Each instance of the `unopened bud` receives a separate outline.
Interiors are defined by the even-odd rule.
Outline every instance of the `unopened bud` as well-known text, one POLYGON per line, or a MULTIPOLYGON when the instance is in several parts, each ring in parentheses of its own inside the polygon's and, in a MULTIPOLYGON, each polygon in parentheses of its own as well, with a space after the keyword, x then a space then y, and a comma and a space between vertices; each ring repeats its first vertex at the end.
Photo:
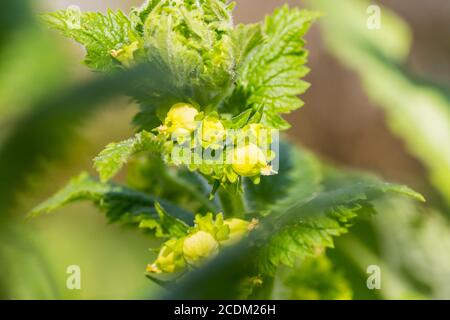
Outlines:
POLYGON ((181 250, 176 250, 177 240, 169 240, 161 249, 157 258, 155 262, 147 266, 147 272, 152 273, 172 273, 180 271, 185 267, 185 262, 183 258, 181 250))
POLYGON ((232 167, 235 172, 240 175, 249 177, 257 175, 261 173, 261 169, 267 166, 265 157, 263 153, 256 145, 252 144, 248 144, 248 145, 240 147, 234 150, 232 161, 232 167))
POLYGON ((202 121, 202 129, 201 136, 202 146, 206 148, 210 147, 213 149, 217 149, 221 147, 221 143, 223 140, 226 134, 225 128, 219 119, 207 118, 202 121))
POLYGON ((248 228, 250 223, 247 221, 240 219, 235 218, 231 218, 224 221, 224 224, 228 226, 230 231, 228 235, 228 239, 222 242, 224 243, 222 244, 229 245, 236 243, 242 239, 248 232, 249 230, 248 228))
POLYGON ((198 265, 204 260, 209 257, 216 255, 218 253, 219 245, 218 243, 210 233, 203 231, 198 231, 193 234, 188 236, 184 241, 183 248, 184 257, 188 263, 194 265, 198 265))
POLYGON ((131 67, 134 61, 134 54, 139 48, 139 42, 135 41, 129 45, 126 45, 122 48, 118 50, 111 50, 110 53, 112 57, 113 57, 120 62, 126 67, 131 67))
POLYGON ((169 134, 176 130, 183 129, 189 132, 189 133, 193 132, 196 128, 196 122, 195 118, 198 114, 198 110, 191 105, 186 103, 179 103, 172 106, 167 114, 164 125, 168 128, 169 134))

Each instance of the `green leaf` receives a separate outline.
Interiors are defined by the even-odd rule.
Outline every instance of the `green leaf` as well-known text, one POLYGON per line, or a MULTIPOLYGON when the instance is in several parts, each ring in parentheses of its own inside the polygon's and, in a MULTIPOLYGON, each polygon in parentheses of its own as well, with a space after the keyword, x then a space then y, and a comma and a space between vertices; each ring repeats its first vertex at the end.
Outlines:
POLYGON ((117 106, 113 104, 100 103, 110 98, 124 94, 133 87, 135 82, 141 82, 149 78, 149 74, 153 74, 154 66, 147 64, 143 64, 136 68, 91 80, 84 84, 75 86, 62 93, 55 92, 30 106, 29 111, 15 121, 14 125, 5 133, 0 146, 0 211, 5 211, 10 209, 15 200, 15 193, 19 190, 23 191, 28 186, 27 179, 31 174, 41 172, 45 163, 62 158, 68 153, 68 148, 71 144, 76 128, 82 121, 90 116, 101 108, 117 106))
POLYGON ((310 256, 317 253, 316 248, 323 250, 323 244, 332 244, 332 235, 343 232, 349 225, 357 213, 369 213, 373 212, 372 202, 387 194, 403 194, 418 200, 424 199, 415 192, 407 188, 385 183, 354 183, 344 187, 319 194, 308 202, 301 201, 281 215, 270 215, 261 220, 258 227, 239 243, 232 247, 224 249, 218 256, 203 267, 193 271, 186 277, 178 283, 176 288, 165 298, 174 299, 232 299, 239 296, 242 282, 250 276, 264 272, 273 273, 279 264, 283 261, 290 263, 297 261, 298 256, 310 256), (305 220, 304 230, 308 227, 316 231, 298 235, 299 238, 290 237, 288 232, 284 237, 278 236, 279 232, 296 225, 303 225, 305 220), (278 237, 279 243, 271 238, 278 237), (263 268, 257 268, 261 262, 263 268), (264 250, 267 246, 270 250, 264 250), (222 290, 218 291, 219 286, 222 290))
MULTIPOLYGON (((351 234, 336 240, 336 250, 332 253, 339 258, 335 260, 349 268, 349 264, 361 272, 349 276, 355 289, 355 299, 368 299, 366 286, 360 286, 359 283, 364 282, 367 275, 366 270, 368 265, 376 264, 383 270, 384 284, 377 294, 386 299, 422 299, 431 298, 442 299, 450 287, 444 282, 438 279, 445 277, 446 270, 443 266, 450 258, 447 251, 449 237, 443 235, 449 231, 445 219, 433 210, 415 201, 413 199, 400 196, 392 196, 381 199, 374 204, 378 214, 370 219, 358 222, 351 234), (369 229, 372 236, 366 235, 369 229)), ((374 177, 356 172, 338 170, 327 167, 324 171, 324 188, 331 191, 339 186, 352 184, 363 179, 367 183, 375 182, 374 177)))
MULTIPOLYGON (((372 220, 380 250, 374 254, 379 256, 380 260, 391 270, 399 281, 405 280, 404 293, 397 289, 394 284, 385 286, 382 291, 386 299, 403 299, 408 296, 415 294, 421 298, 426 297, 432 299, 450 299, 450 283, 442 279, 448 279, 450 272, 448 266, 450 262, 450 223, 445 215, 431 208, 423 206, 404 198, 392 198, 382 202, 378 206, 379 214, 372 220)), ((363 243, 362 238, 357 241, 363 243)), ((386 270, 383 265, 382 270, 386 270)))
POLYGON ((292 144, 285 140, 281 140, 279 147, 279 166, 278 173, 274 175, 263 177, 258 185, 253 184, 250 180, 246 180, 244 185, 246 201, 247 205, 251 211, 260 211, 264 212, 277 211, 283 211, 283 208, 287 208, 303 199, 307 199, 317 192, 321 190, 320 182, 321 180, 321 167, 319 161, 311 154, 305 150, 292 144))
POLYGON ((140 103, 141 111, 134 119, 134 123, 141 129, 150 130, 157 126, 173 104, 181 102, 187 102, 192 103, 203 109, 209 106, 217 106, 229 92, 235 76, 234 68, 235 66, 234 49, 231 37, 232 29, 231 11, 233 6, 221 0, 208 0, 204 1, 179 1, 175 2, 163 1, 149 1, 140 8, 131 12, 131 20, 138 20, 136 27, 142 34, 146 52, 146 59, 155 66, 154 78, 139 84, 130 94, 140 103))
MULTIPOLYGON (((307 60, 307 52, 304 46, 305 42, 302 38, 308 30, 312 22, 318 17, 317 13, 296 8, 290 9, 286 5, 275 11, 273 15, 266 18, 263 28, 266 41, 254 49, 254 53, 238 71, 237 91, 242 90, 248 95, 247 106, 264 106, 264 114, 262 122, 275 128, 285 129, 289 126, 278 114, 283 113, 288 113, 302 106, 303 103, 297 96, 305 92, 310 85, 299 79, 306 75, 309 71, 305 64, 307 60)), ((257 38, 260 43, 261 38, 257 38)), ((251 46, 255 46, 253 41, 251 46)))
POLYGON ((233 82, 235 62, 233 45, 231 39, 232 26, 231 11, 233 6, 225 1, 213 0, 194 2, 185 0, 176 2, 164 1, 149 1, 139 8, 133 9, 128 18, 120 11, 114 12, 110 11, 105 15, 98 13, 81 13, 77 7, 44 15, 43 18, 49 26, 60 31, 66 36, 74 39, 86 47, 87 52, 86 63, 96 70, 107 72, 121 67, 120 59, 111 55, 116 52, 126 52, 124 66, 128 66, 130 58, 138 58, 137 62, 148 62, 152 67, 147 78, 139 82, 133 82, 133 88, 126 92, 140 103, 142 111, 135 118, 134 122, 142 129, 152 130, 161 122, 158 116, 165 115, 170 106, 178 102, 194 103, 204 108, 211 105, 216 105, 228 94, 233 82), (138 45, 136 54, 130 49, 137 41, 138 45))
POLYGON ((173 202, 186 204, 189 211, 198 213, 215 212, 219 211, 218 207, 215 202, 207 200, 211 191, 211 187, 206 180, 200 175, 185 168, 179 167, 168 167, 163 160, 160 155, 152 154, 143 154, 142 156, 136 157, 131 161, 127 171, 127 184, 133 188, 159 197, 165 199, 169 199, 173 202))
POLYGON ((259 272, 265 274, 273 275, 279 265, 293 266, 297 259, 301 259, 315 254, 318 250, 334 247, 333 237, 339 236, 347 232, 356 217, 360 215, 368 215, 376 213, 372 202, 386 194, 402 194, 423 202, 423 197, 409 188, 392 184, 361 181, 363 182, 341 186, 333 190, 322 192, 309 201, 301 201, 278 216, 273 224, 275 232, 260 250, 256 265, 259 272))
POLYGON ((405 67, 412 41, 412 33, 405 21, 386 8, 382 8, 382 28, 376 31, 359 27, 366 24, 367 17, 366 8, 370 5, 370 1, 349 0, 342 4, 332 0, 310 1, 311 6, 324 12, 328 18, 323 20, 321 25, 326 45, 331 54, 337 57, 344 65, 357 73, 369 98, 385 111, 388 124, 394 133, 404 140, 408 148, 416 157, 422 161, 429 171, 430 180, 450 205, 450 148, 444 147, 450 140, 450 98, 448 86, 431 83, 424 79, 414 75, 405 67))
POLYGON ((179 238, 186 235, 189 227, 186 223, 172 216, 156 201, 155 208, 157 213, 159 217, 159 220, 153 219, 144 219, 139 223, 139 228, 154 229, 156 230, 155 235, 162 238, 165 237, 175 237, 179 238))
MULTIPOLYGON (((156 104, 145 102, 140 102, 139 105, 140 111, 134 116, 133 120, 133 124, 140 130, 150 130, 155 128, 159 126, 162 122, 157 115, 157 111, 156 104)), ((139 98, 135 99, 139 102, 139 98)), ((170 101, 168 105, 172 105, 170 101)))
POLYGON ((258 24, 240 24, 235 27, 231 35, 233 45, 236 68, 238 72, 242 66, 249 62, 257 51, 256 49, 262 44, 265 40, 261 24, 257 23, 258 24))
POLYGON ((108 144, 104 150, 94 159, 94 166, 100 175, 101 181, 105 182, 115 175, 129 159, 132 156, 140 152, 147 151, 160 151, 160 144, 156 139, 155 135, 146 131, 142 131, 134 136, 134 137, 121 142, 108 144))
POLYGON ((128 224, 137 224, 143 219, 147 218, 158 220, 159 216, 154 208, 156 202, 160 202, 165 209, 170 211, 174 218, 192 224, 193 215, 165 201, 137 191, 118 185, 99 182, 91 177, 86 173, 82 173, 74 178, 62 189, 49 199, 32 210, 29 214, 30 217, 35 217, 44 214, 50 213, 68 204, 79 201, 86 200, 91 201, 105 213, 110 222, 115 222, 119 221, 128 224))
POLYGON ((104 72, 113 70, 121 65, 111 55, 112 50, 119 50, 137 40, 137 35, 133 30, 130 21, 126 15, 120 10, 116 11, 108 10, 107 15, 97 12, 86 12, 82 13, 78 7, 71 7, 66 10, 62 10, 45 14, 41 17, 50 27, 59 31, 65 36, 75 40, 84 46, 87 52, 85 62, 92 69, 104 72))
POLYGON ((133 25, 135 30, 136 30, 141 34, 143 34, 143 25, 146 20, 148 16, 155 7, 160 4, 161 0, 146 0, 141 6, 137 7, 133 7, 130 13, 130 19, 133 25))
POLYGON ((334 267, 331 261, 324 254, 306 259, 292 269, 284 268, 277 274, 277 282, 278 288, 275 292, 273 299, 304 300, 346 300, 351 299, 353 294, 350 284, 345 278, 342 273, 334 267))
MULTIPOLYGON (((352 267, 359 271, 351 276, 354 287, 358 287, 357 283, 364 282, 367 276, 366 270, 368 265, 376 263, 383 271, 383 284, 378 293, 383 299, 448 299, 450 295, 450 282, 441 280, 449 278, 449 270, 446 266, 450 263, 450 226, 444 214, 404 197, 390 197, 376 202, 377 215, 371 219, 357 224, 350 234, 336 241, 336 251, 332 253, 338 256, 338 261, 347 268, 352 267), (373 232, 372 236, 367 237, 367 229, 373 232)), ((358 293, 355 289, 355 298, 365 300, 367 287, 363 286, 358 293)))
POLYGON ((227 128, 234 129, 239 129, 244 127, 248 122, 253 112, 254 111, 250 108, 249 108, 229 120, 227 124, 227 128))
POLYGON ((234 64, 233 51, 230 35, 232 30, 231 7, 223 1, 215 0, 207 0, 199 2, 186 1, 168 2, 162 2, 155 6, 151 3, 145 11, 143 31, 148 60, 158 65, 161 70, 168 75, 174 89, 171 94, 181 98, 193 100, 204 107, 215 102, 214 100, 221 97, 228 89, 232 81, 234 64))

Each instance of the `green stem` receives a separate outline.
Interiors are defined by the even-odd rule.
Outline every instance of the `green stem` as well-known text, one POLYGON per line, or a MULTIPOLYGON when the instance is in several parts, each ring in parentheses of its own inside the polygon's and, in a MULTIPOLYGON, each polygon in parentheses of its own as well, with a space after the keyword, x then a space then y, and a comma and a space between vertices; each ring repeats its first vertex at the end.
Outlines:
POLYGON ((245 203, 243 198, 243 194, 241 193, 232 194, 222 188, 220 188, 217 194, 218 194, 221 205, 225 215, 229 217, 243 217, 246 211, 245 203))
POLYGON ((217 212, 217 208, 207 197, 203 195, 190 184, 174 176, 166 170, 162 170, 162 175, 164 179, 174 185, 178 188, 182 190, 194 198, 209 211, 215 213, 217 212))

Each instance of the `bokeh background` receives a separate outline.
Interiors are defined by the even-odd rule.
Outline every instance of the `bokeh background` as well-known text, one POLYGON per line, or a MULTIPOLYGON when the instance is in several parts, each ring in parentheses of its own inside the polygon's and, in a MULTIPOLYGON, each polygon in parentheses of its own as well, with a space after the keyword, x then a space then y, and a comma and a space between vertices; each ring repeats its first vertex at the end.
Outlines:
MULTIPOLYGON (((367 1, 328 1, 236 0, 235 23, 255 23, 284 3, 294 6, 312 7, 323 11, 324 15, 307 36, 311 71, 306 79, 313 85, 304 96, 305 106, 288 117, 293 127, 288 133, 293 139, 337 166, 369 171, 390 181, 405 184, 423 193, 429 202, 425 208, 415 208, 409 202, 382 203, 382 212, 369 227, 363 225, 355 231, 357 236, 371 233, 365 249, 350 237, 338 242, 335 259, 353 283, 355 298, 400 298, 409 297, 450 299, 450 232, 448 220, 450 216, 450 99, 450 2, 446 0, 385 0, 376 2, 381 8, 381 30, 368 30, 365 25, 367 1), (364 263, 382 263, 390 280, 380 293, 368 292, 364 282, 364 263)), ((81 124, 77 139, 72 140, 69 155, 62 161, 48 164, 42 179, 30 179, 30 188, 22 194, 14 210, 14 217, 3 223, 0 247, 0 297, 16 299, 38 298, 43 299, 139 299, 158 289, 156 285, 144 278, 145 266, 155 255, 147 249, 154 244, 152 240, 134 231, 107 224, 103 216, 88 204, 77 204, 61 210, 56 214, 33 220, 23 218, 28 210, 62 186, 72 175, 92 167, 91 159, 110 141, 122 140, 134 133, 130 122, 137 107, 124 99, 107 102, 117 107, 105 109, 81 124), (70 265, 80 265, 82 273, 82 290, 66 289, 66 268, 70 265)), ((37 30, 22 31, 2 54, 0 61, 0 143, 16 120, 25 114, 35 100, 72 84, 83 82, 95 76, 80 63, 84 54, 81 47, 51 32, 39 41, 35 41, 37 30)), ((70 5, 77 5, 83 10, 104 11, 108 8, 127 10, 140 4, 141 0, 32 0, 35 12, 63 9, 70 5)))

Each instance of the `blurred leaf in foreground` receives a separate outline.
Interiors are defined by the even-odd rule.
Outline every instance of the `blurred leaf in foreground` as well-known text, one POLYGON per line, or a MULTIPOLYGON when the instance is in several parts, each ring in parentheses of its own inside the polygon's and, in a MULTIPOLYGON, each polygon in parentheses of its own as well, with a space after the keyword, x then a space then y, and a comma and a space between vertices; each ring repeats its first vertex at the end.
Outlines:
POLYGON ((268 239, 272 240, 275 247, 278 242, 273 240, 286 229, 295 226, 300 229, 310 219, 317 223, 310 228, 313 233, 291 233, 284 243, 289 245, 285 247, 278 247, 278 251, 274 249, 267 254, 256 255, 257 259, 264 257, 271 264, 282 264, 291 265, 296 257, 314 256, 317 249, 334 246, 332 237, 344 232, 349 225, 350 219, 357 216, 358 211, 371 206, 369 204, 385 195, 394 194, 403 194, 421 200, 421 196, 403 187, 381 183, 366 183, 362 182, 344 186, 318 194, 310 200, 302 200, 284 212, 282 216, 271 215, 261 221, 260 227, 249 236, 238 244, 225 250, 216 258, 202 268, 192 271, 188 276, 175 286, 167 297, 174 299, 212 299, 237 298, 240 284, 248 275, 247 269, 255 268, 255 250, 259 250, 260 246, 264 249, 268 239), (220 291, 215 288, 221 287, 220 291))
POLYGON ((386 112, 387 120, 394 133, 398 135, 404 139, 412 153, 424 163, 429 171, 431 181, 437 189, 445 198, 450 206, 450 88, 431 84, 410 74, 404 66, 410 49, 411 36, 409 28, 401 19, 383 7, 381 12, 382 20, 380 29, 372 30, 366 27, 368 16, 366 11, 370 4, 369 1, 350 0, 346 1, 322 0, 309 1, 309 5, 324 12, 326 19, 321 19, 321 26, 327 47, 343 64, 356 72, 361 78, 364 87, 369 97, 386 112))
POLYGON ((130 70, 113 74, 109 76, 96 78, 84 84, 59 92, 36 103, 30 108, 30 112, 19 118, 4 138, 0 148, 0 211, 7 210, 14 201, 16 192, 26 186, 27 177, 41 170, 46 161, 61 158, 68 147, 67 143, 81 121, 100 108, 105 106, 104 102, 110 98, 123 94, 132 87, 132 81, 137 81, 144 78, 148 79, 148 74, 152 74, 151 67, 144 64, 130 70))
MULTIPOLYGON (((364 284, 367 279, 367 266, 376 265, 380 267, 382 274, 382 283, 381 290, 377 293, 386 299, 446 299, 450 296, 449 285, 450 274, 448 266, 450 262, 450 228, 444 216, 440 213, 422 204, 403 197, 394 196, 377 199, 373 204, 375 209, 378 214, 369 219, 360 220, 355 226, 352 234, 338 239, 335 250, 330 254, 339 261, 339 267, 348 270, 355 267, 359 274, 352 274, 352 286, 360 289, 355 291, 355 299, 367 298, 366 294, 371 290, 358 284, 364 284)), ((340 171, 328 168, 324 174, 324 185, 325 189, 333 190, 336 186, 354 183, 362 178, 359 173, 340 171)), ((363 178, 370 181, 370 176, 363 178)))
POLYGON ((324 254, 320 254, 315 257, 308 258, 292 269, 283 268, 277 273, 278 280, 275 285, 273 298, 278 299, 301 300, 348 300, 352 298, 352 291, 350 285, 345 278, 342 273, 333 266, 331 261, 324 254))
POLYGON ((144 220, 161 220, 162 223, 165 217, 158 212, 164 207, 172 213, 174 219, 179 219, 187 223, 191 222, 192 215, 185 211, 171 204, 141 192, 110 183, 102 183, 91 177, 86 173, 82 173, 77 177, 73 178, 67 185, 52 197, 31 211, 30 216, 37 216, 43 214, 50 213, 70 203, 77 201, 89 200, 101 209, 105 211, 108 219, 112 222, 119 221, 126 224, 137 224, 144 220))

